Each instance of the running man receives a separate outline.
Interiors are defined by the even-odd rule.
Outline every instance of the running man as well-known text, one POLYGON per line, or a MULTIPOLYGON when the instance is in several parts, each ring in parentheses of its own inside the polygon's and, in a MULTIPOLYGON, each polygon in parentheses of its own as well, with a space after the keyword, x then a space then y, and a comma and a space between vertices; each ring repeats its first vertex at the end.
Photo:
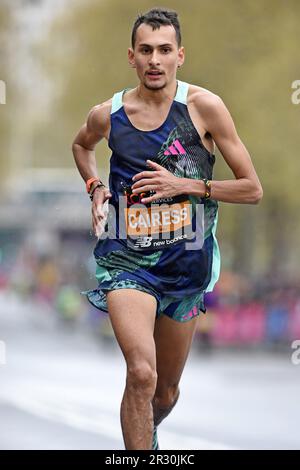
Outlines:
POLYGON ((97 267, 98 288, 84 293, 93 305, 109 314, 115 335, 125 359, 127 373, 125 389, 121 405, 121 425, 126 450, 158 449, 157 427, 168 415, 178 400, 180 379, 188 356, 199 315, 206 312, 204 294, 213 290, 220 274, 220 256, 216 235, 218 202, 257 204, 262 198, 262 188, 248 152, 238 136, 230 114, 220 97, 202 87, 177 80, 177 69, 183 65, 185 55, 177 13, 163 8, 157 8, 137 17, 133 27, 131 47, 128 51, 129 65, 137 70, 138 83, 135 88, 127 88, 114 94, 112 98, 92 108, 85 123, 74 140, 73 151, 76 164, 92 200, 92 221, 95 234, 102 232, 94 251, 97 267), (111 150, 109 184, 107 188, 98 176, 95 155, 95 146, 104 137, 111 150), (213 168, 215 161, 215 144, 236 178, 219 182, 213 179, 213 168), (102 236, 113 214, 114 236, 102 236), (108 218, 103 208, 106 201, 109 205, 108 218))

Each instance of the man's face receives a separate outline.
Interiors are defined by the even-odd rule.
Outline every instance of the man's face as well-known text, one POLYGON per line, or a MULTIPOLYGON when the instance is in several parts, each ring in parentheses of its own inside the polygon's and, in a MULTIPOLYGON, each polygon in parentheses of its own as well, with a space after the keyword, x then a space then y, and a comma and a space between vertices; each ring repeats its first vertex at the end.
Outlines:
POLYGON ((136 68, 138 77, 143 85, 147 88, 153 90, 158 90, 163 88, 175 78, 178 66, 183 64, 184 60, 184 47, 177 48, 176 33, 174 27, 170 25, 163 26, 153 31, 151 25, 141 24, 136 31, 136 40, 134 50, 129 48, 128 53, 129 63, 136 68))

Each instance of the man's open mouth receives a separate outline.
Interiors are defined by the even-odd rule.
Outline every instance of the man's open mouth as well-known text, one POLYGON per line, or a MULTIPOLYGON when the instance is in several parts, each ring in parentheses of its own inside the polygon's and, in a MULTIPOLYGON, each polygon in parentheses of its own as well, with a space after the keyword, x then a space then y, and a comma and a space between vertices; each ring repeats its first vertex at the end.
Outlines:
POLYGON ((147 75, 153 76, 157 76, 162 75, 162 72, 156 71, 151 71, 147 72, 147 75))

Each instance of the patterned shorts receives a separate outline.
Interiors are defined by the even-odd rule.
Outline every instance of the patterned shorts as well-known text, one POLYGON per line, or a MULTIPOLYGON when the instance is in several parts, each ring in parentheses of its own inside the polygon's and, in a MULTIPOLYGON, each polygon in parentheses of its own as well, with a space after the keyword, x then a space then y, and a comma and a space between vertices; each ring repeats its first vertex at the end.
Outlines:
POLYGON ((91 304, 102 311, 108 313, 106 297, 106 293, 111 290, 122 289, 136 289, 151 294, 156 298, 157 302, 156 316, 157 318, 164 314, 178 322, 186 322, 199 315, 206 312, 204 301, 204 292, 199 292, 195 294, 180 298, 173 296, 162 294, 147 283, 147 281, 142 279, 133 279, 132 273, 127 273, 123 271, 105 268, 98 265, 96 274, 99 284, 96 289, 80 292, 85 295, 91 304))

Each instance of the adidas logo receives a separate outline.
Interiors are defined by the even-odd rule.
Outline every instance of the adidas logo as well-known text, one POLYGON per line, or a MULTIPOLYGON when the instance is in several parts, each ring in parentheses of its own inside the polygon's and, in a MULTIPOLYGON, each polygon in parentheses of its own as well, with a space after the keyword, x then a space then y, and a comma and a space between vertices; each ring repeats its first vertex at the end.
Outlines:
POLYGON ((186 154, 186 152, 182 145, 177 138, 172 144, 172 145, 168 147, 168 149, 164 151, 164 155, 181 155, 186 154))

